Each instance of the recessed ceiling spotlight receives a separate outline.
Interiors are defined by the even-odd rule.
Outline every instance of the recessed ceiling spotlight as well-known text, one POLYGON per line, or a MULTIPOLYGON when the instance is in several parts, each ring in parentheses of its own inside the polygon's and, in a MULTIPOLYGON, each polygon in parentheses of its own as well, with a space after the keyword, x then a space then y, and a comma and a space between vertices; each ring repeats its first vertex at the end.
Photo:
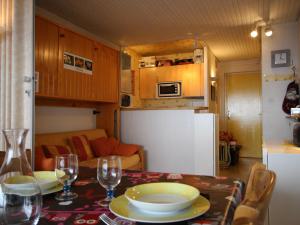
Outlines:
POLYGON ((265 36, 269 37, 272 36, 273 32, 271 28, 272 27, 266 27, 264 31, 265 35, 265 36))
POLYGON ((256 38, 258 36, 258 32, 256 28, 255 29, 251 31, 250 35, 252 38, 256 38))

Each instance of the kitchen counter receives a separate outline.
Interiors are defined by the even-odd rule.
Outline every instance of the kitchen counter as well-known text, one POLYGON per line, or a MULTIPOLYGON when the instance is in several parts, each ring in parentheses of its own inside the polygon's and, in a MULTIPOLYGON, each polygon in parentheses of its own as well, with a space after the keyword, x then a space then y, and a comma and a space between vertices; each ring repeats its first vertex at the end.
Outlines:
POLYGON ((300 165, 300 148, 294 145, 289 142, 281 142, 281 143, 269 141, 263 145, 263 163, 266 164, 267 168, 275 172, 276 174, 276 184, 269 207, 269 216, 266 218, 269 218, 269 225, 280 225, 284 224, 295 225, 299 225, 300 223, 299 211, 300 205, 300 181, 299 177, 300 165))
POLYGON ((290 154, 300 154, 300 147, 298 147, 287 141, 285 142, 280 143, 272 142, 268 142, 263 144, 263 150, 269 153, 280 153, 285 154, 283 153, 290 154))
POLYGON ((152 108, 148 107, 143 107, 133 108, 121 107, 122 112, 123 111, 127 111, 142 110, 192 110, 199 111, 208 112, 208 107, 150 107, 152 108))

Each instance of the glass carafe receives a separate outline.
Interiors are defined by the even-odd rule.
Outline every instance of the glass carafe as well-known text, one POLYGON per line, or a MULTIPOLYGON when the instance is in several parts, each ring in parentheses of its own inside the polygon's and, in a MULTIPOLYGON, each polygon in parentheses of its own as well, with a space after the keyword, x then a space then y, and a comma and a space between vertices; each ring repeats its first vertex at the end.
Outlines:
POLYGON ((25 147, 25 138, 28 130, 24 129, 13 129, 11 130, 3 130, 6 146, 6 152, 4 160, 0 170, 0 224, 24 224, 29 225, 38 223, 39 218, 42 206, 42 199, 41 190, 34 176, 30 165, 27 159, 25 147))

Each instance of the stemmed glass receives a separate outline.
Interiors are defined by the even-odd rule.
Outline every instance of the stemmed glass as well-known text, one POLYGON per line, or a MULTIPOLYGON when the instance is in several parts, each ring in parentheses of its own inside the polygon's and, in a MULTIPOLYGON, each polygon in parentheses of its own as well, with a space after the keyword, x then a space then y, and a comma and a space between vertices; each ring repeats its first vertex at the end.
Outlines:
POLYGON ((107 192, 107 196, 103 199, 98 202, 100 206, 107 207, 111 201, 113 197, 113 191, 116 186, 120 183, 122 175, 122 171, 121 158, 118 156, 110 156, 106 157, 102 157, 98 159, 97 174, 97 179, 99 182, 101 186, 105 188, 107 192))
POLYGON ((78 175, 78 160, 77 155, 73 154, 64 154, 66 155, 62 155, 56 156, 55 170, 55 174, 59 182, 64 185, 63 190, 63 192, 57 195, 56 196, 55 198, 60 201, 66 201, 74 199, 78 197, 79 196, 75 193, 70 191, 71 185, 72 182, 75 181, 78 175))

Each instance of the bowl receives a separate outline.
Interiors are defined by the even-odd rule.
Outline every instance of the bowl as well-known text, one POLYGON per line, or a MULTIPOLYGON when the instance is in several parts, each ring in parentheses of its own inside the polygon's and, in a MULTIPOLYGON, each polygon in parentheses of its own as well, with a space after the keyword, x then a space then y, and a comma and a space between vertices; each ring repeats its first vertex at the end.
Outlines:
POLYGON ((125 196, 133 206, 141 210, 151 212, 158 212, 162 213, 167 212, 171 212, 181 210, 190 206, 194 203, 199 196, 200 193, 199 190, 192 186, 180 183, 162 182, 157 183, 151 183, 138 185, 127 189, 125 193, 125 196))

